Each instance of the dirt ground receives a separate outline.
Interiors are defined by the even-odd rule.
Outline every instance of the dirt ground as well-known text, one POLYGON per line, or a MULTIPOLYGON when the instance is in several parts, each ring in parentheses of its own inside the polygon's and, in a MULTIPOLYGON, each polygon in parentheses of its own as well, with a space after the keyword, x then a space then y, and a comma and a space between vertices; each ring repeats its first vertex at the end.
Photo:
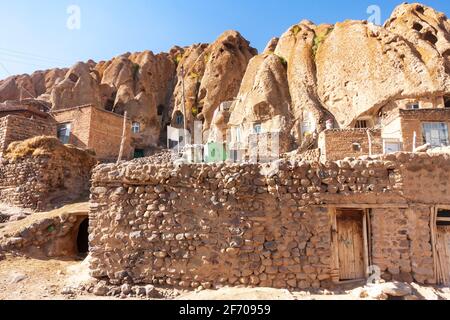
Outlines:
MULTIPOLYGON (((91 283, 92 279, 89 277, 87 261, 39 260, 21 257, 7 256, 5 260, 0 261, 0 300, 115 300, 119 298, 111 297, 99 297, 84 291, 64 292, 68 288, 73 288, 85 284, 91 283)), ((266 288, 223 288, 219 290, 212 290, 185 292, 176 292, 177 300, 363 300, 356 294, 357 290, 347 291, 334 291, 321 290, 321 294, 308 292, 291 292, 287 290, 266 288)), ((421 299, 439 300, 450 299, 450 288, 438 289, 413 285, 417 296, 421 299)))

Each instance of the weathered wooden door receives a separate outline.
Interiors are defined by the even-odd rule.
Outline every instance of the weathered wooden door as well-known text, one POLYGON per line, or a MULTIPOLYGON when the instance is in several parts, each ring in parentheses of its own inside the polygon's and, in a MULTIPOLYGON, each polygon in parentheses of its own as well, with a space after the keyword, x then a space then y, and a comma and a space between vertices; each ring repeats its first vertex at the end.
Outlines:
POLYGON ((365 278, 364 255, 365 250, 364 247, 363 219, 364 213, 358 210, 345 210, 337 213, 338 250, 339 259, 340 281, 363 279, 365 278))
POLYGON ((440 284, 446 285, 450 285, 450 226, 438 226, 437 231, 437 245, 438 261, 440 272, 440 284))

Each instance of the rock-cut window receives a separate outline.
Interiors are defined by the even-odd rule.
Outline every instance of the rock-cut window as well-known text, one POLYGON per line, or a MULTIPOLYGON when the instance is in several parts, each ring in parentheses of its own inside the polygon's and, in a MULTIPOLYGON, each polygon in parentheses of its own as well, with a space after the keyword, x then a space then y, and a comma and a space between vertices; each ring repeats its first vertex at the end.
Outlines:
POLYGON ((176 124, 178 125, 182 125, 184 121, 184 117, 182 113, 180 112, 179 111, 176 115, 176 124))
POLYGON ((141 128, 140 127, 140 123, 138 122, 133 122, 132 125, 132 132, 135 134, 140 133, 141 128))

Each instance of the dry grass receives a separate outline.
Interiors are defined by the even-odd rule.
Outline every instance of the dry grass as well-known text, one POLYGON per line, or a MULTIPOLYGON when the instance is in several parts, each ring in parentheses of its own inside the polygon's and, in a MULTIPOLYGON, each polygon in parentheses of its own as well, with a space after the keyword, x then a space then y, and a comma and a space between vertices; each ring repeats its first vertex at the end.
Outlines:
POLYGON ((76 159, 84 164, 95 164, 96 161, 92 153, 83 150, 71 145, 64 145, 56 137, 40 136, 41 137, 36 137, 23 141, 11 143, 3 157, 13 161, 21 160, 26 158, 35 157, 49 156, 66 160, 74 161, 76 159))

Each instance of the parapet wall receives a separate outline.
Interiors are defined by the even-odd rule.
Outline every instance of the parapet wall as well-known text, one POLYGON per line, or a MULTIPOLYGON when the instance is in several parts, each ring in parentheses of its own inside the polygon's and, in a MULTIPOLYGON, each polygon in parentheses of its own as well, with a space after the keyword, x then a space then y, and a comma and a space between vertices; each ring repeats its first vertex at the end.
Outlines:
POLYGON ((0 201, 24 208, 29 208, 40 211, 44 211, 74 200, 78 199, 83 195, 87 197, 90 186, 91 169, 98 163, 91 154, 71 146, 64 146, 57 138, 49 137, 36 137, 25 141, 11 144, 3 158, 0 158, 0 201))
POLYGON ((383 143, 381 137, 381 130, 371 129, 330 129, 322 132, 319 136, 319 148, 321 152, 321 161, 334 161, 346 158, 347 157, 359 157, 365 155, 369 155, 370 151, 370 147, 372 147, 372 155, 383 154, 383 143), (369 134, 371 138, 369 143, 369 134))
POLYGON ((31 119, 16 115, 10 115, 0 119, 0 158, 6 150, 11 142, 21 141, 38 136, 56 136, 56 125, 49 120, 31 119))
POLYGON ((339 281, 338 259, 333 246, 333 213, 337 207, 371 208, 371 261, 379 266, 384 277, 409 279, 424 283, 435 282, 429 222, 430 204, 422 204, 422 194, 415 196, 416 185, 430 183, 439 186, 432 203, 450 203, 448 180, 443 173, 450 168, 449 156, 427 157, 420 160, 418 155, 400 154, 376 159, 317 163, 281 163, 278 174, 268 177, 260 174, 261 165, 184 165, 178 168, 171 165, 154 165, 140 161, 97 166, 93 173, 90 220, 91 270, 93 276, 108 279, 113 285, 128 282, 204 288, 226 285, 241 285, 292 288, 327 287, 333 282, 339 281), (430 160, 429 167, 415 168, 413 163, 430 160), (413 180, 422 169, 426 171, 420 181, 413 180))

